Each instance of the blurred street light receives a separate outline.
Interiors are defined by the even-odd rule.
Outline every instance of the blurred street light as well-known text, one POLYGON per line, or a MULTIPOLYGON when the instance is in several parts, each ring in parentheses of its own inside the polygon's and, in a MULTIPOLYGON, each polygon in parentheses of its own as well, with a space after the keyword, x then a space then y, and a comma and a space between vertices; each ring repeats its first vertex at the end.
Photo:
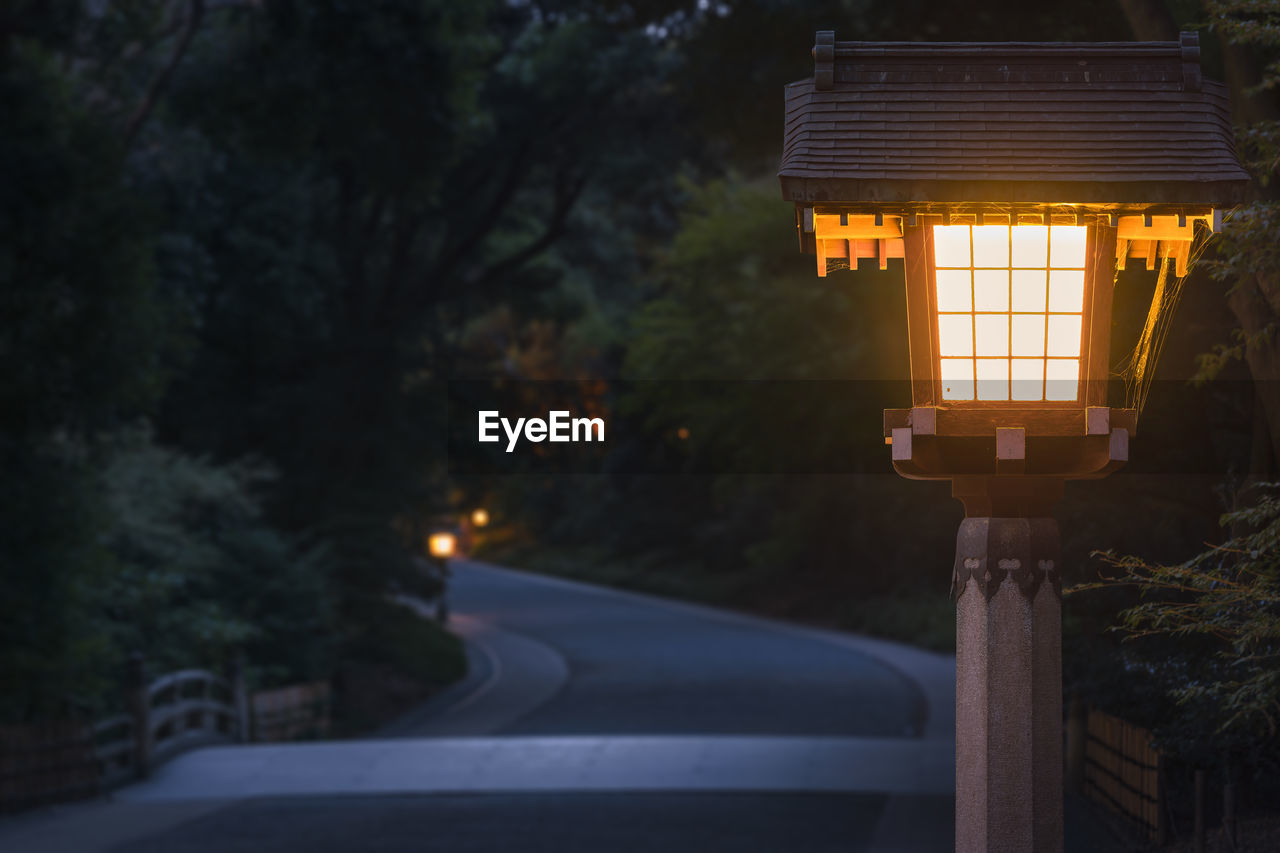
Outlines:
POLYGON ((457 544, 456 536, 451 532, 433 532, 428 538, 428 548, 431 556, 440 560, 447 560, 455 555, 457 544))

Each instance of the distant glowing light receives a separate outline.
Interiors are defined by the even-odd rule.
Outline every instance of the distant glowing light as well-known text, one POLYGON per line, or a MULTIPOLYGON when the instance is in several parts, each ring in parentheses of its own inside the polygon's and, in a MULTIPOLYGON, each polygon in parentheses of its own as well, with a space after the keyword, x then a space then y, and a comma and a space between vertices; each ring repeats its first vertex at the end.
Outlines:
POLYGON ((471 524, 475 527, 482 528, 488 525, 490 521, 490 517, 488 511, 483 508, 477 508, 471 513, 470 518, 471 524))
POLYGON ((457 542, 454 534, 447 532, 438 532, 430 535, 428 541, 429 549, 431 556, 438 558, 448 558, 453 556, 456 551, 457 542))

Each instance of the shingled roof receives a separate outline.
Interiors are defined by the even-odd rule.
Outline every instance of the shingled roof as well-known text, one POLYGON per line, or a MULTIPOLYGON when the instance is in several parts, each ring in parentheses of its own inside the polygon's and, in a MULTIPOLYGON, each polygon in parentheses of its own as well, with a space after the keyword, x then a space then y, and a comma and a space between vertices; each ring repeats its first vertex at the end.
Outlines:
POLYGON ((1197 35, 1184 32, 1180 42, 1110 43, 909 43, 837 42, 830 31, 817 33, 815 77, 787 85, 784 148, 779 174, 785 199, 799 203, 902 202, 1074 203, 1124 206, 1161 203, 1225 206, 1241 202, 1249 178, 1235 155, 1225 86, 1201 78, 1197 35))

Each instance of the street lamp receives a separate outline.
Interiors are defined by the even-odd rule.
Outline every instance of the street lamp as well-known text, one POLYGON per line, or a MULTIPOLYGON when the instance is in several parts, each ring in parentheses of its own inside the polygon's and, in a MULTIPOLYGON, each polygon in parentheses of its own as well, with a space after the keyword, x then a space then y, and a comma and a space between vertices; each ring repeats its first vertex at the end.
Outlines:
POLYGON ((1174 304, 1166 272, 1184 276, 1197 239, 1220 229, 1222 208, 1241 202, 1248 178, 1234 154, 1225 88, 1201 78, 1197 34, 1170 43, 840 43, 828 30, 816 34, 814 77, 788 85, 781 181, 784 197, 794 202, 801 249, 814 253, 819 277, 870 260, 884 270, 895 257, 904 260, 912 407, 885 411, 885 435, 897 473, 912 479, 949 480, 966 513, 958 535, 952 587, 957 613, 956 850, 1063 850, 1060 558, 1058 524, 1050 515, 1066 480, 1101 477, 1125 463, 1141 405, 1138 397, 1110 405, 1112 305, 1116 271, 1134 257, 1161 271, 1145 329, 1137 344, 1133 370, 1149 378, 1159 346, 1153 330, 1174 304))
POLYGON ((430 534, 428 538, 428 549, 431 556, 442 564, 455 554, 457 542, 454 533, 441 531, 430 534))

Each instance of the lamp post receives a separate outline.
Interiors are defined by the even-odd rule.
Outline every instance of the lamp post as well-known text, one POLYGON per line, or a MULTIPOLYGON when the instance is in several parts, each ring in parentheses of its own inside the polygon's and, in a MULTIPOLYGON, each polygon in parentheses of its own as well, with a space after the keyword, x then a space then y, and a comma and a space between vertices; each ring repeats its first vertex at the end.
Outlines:
POLYGON ((1067 480, 1103 477, 1127 461, 1140 404, 1110 405, 1112 314, 1115 273, 1132 257, 1162 270, 1135 365, 1151 371, 1159 337, 1150 333, 1177 290, 1164 286, 1167 266, 1183 277, 1196 239, 1220 228, 1222 207, 1241 202, 1248 179, 1233 151, 1224 87, 1201 78, 1196 33, 1169 43, 840 43, 826 30, 816 35, 814 77, 788 85, 781 180, 784 197, 794 202, 801 248, 816 255, 818 276, 869 260, 884 268, 896 257, 904 260, 912 406, 885 411, 884 432, 895 470, 907 479, 948 480, 965 509, 951 577, 957 624, 956 851, 1062 851, 1063 839, 1060 534, 1051 512, 1067 480))
POLYGON ((448 621, 449 613, 447 582, 449 575, 448 561, 457 552, 457 537, 453 532, 438 530, 427 536, 427 551, 437 570, 440 590, 436 598, 436 620, 442 625, 448 621))

